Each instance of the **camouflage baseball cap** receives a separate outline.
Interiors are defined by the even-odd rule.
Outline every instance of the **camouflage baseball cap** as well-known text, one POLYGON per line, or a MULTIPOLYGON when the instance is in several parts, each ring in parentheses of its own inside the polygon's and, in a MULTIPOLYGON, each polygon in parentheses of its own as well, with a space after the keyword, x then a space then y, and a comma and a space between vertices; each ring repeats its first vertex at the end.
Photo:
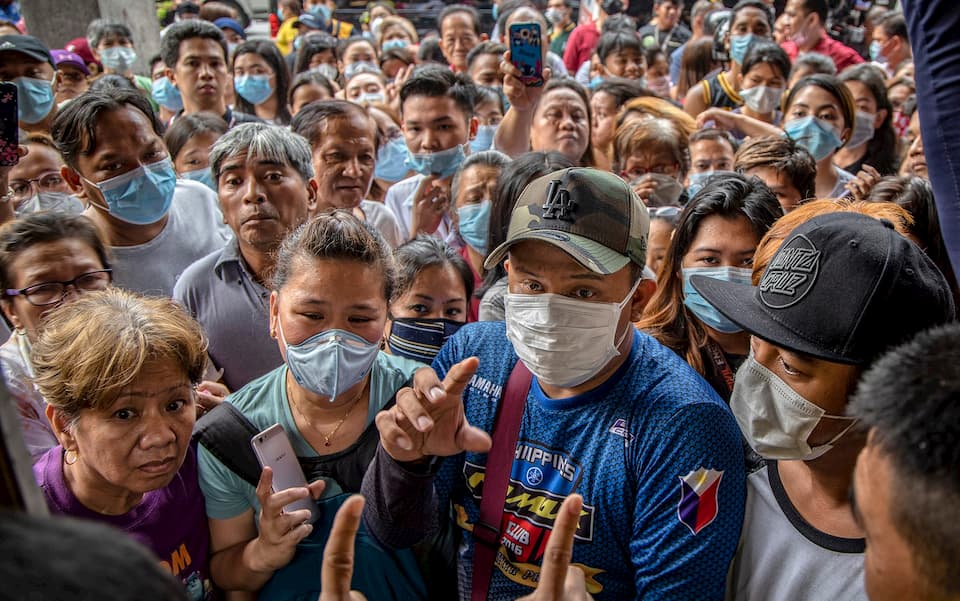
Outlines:
POLYGON ((587 268, 602 275, 615 273, 632 261, 641 266, 645 264, 649 223, 648 211, 633 190, 618 177, 609 172, 588 168, 575 167, 562 170, 540 177, 526 186, 516 203, 512 212, 506 241, 491 252, 484 263, 485 268, 490 269, 503 259, 512 245, 523 240, 538 240, 552 244, 562 249, 587 268))

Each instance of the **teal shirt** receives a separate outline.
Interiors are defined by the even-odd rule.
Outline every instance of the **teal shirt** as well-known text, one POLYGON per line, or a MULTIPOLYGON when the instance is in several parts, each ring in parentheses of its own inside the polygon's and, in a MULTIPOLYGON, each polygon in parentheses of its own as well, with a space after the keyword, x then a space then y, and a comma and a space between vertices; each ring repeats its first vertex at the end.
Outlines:
MULTIPOLYGON (((301 457, 314 457, 319 455, 300 434, 291 411, 285 384, 287 368, 284 364, 233 393, 224 401, 231 403, 261 431, 277 423, 281 424, 289 436, 295 453, 301 457)), ((227 519, 235 517, 251 509, 258 517, 260 508, 254 487, 230 470, 201 445, 198 449, 200 480, 200 486, 205 498, 207 515, 212 519, 227 519)), ((399 389, 409 384, 416 369, 424 368, 423 364, 381 352, 375 361, 370 376, 370 395, 365 428, 371 425, 377 413, 389 403, 399 389)), ((323 499, 344 493, 338 484, 328 480, 323 499)))

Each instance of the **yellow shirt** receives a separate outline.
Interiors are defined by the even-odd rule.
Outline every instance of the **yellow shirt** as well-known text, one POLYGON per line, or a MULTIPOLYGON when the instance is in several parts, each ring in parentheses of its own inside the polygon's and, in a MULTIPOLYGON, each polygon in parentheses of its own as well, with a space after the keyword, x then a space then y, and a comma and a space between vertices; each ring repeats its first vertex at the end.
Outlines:
POLYGON ((293 50, 293 45, 294 41, 298 35, 298 28, 293 24, 297 21, 297 17, 290 17, 283 22, 279 28, 275 42, 281 53, 285 56, 290 54, 293 50))

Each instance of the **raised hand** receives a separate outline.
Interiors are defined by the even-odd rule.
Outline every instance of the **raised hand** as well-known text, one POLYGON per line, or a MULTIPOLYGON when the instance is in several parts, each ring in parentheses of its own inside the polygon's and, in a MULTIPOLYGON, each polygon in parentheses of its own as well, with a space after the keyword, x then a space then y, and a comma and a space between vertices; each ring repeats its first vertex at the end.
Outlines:
POLYGON ((593 599, 586 589, 585 575, 579 568, 570 566, 575 533, 579 522, 579 515, 582 508, 582 496, 572 493, 562 503, 544 553, 538 587, 532 594, 522 597, 517 601, 587 601, 593 599))
POLYGON ((361 593, 350 590, 354 566, 354 555, 355 539, 359 526, 364 503, 363 496, 355 495, 345 501, 337 512, 324 550, 321 577, 322 590, 318 601, 366 601, 361 593))
POLYGON ((425 177, 416 190, 414 197, 411 230, 410 234, 412 238, 421 233, 433 234, 438 228, 449 207, 450 197, 449 185, 444 183, 435 175, 430 175, 425 177))
POLYGON ((258 535, 254 542, 255 570, 262 572, 273 572, 285 566, 293 557, 297 544, 312 532, 313 526, 306 521, 311 517, 310 510, 303 509, 285 513, 284 506, 309 496, 315 499, 319 498, 326 484, 321 480, 315 481, 306 487, 292 488, 277 492, 272 492, 272 468, 264 467, 256 489, 256 494, 261 506, 258 535))
POLYGON ((510 104, 511 108, 520 111, 528 111, 535 108, 541 97, 546 84, 550 79, 552 72, 550 68, 543 68, 542 73, 543 84, 539 86, 528 86, 521 82, 519 69, 511 63, 511 54, 509 50, 505 53, 500 65, 500 70, 503 75, 503 91, 510 104))

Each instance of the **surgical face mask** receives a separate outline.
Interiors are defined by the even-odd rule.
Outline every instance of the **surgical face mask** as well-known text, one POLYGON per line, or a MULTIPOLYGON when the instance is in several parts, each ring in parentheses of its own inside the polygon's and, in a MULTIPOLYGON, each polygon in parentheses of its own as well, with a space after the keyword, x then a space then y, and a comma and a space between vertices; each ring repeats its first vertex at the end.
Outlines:
POLYGON ((184 179, 198 182, 203 184, 216 193, 217 189, 213 176, 211 168, 208 167, 181 173, 180 176, 184 179))
POLYGON ((690 280, 691 276, 698 275, 729 282, 751 285, 752 270, 747 268, 725 267, 700 267, 698 268, 681 268, 685 306, 702 322, 709 327, 721 333, 734 333, 741 332, 742 328, 725 317, 694 288, 690 280))
POLYGON ((371 22, 370 26, 370 30, 374 37, 378 36, 383 23, 383 17, 377 17, 371 22))
POLYGON ((807 25, 801 25, 797 33, 790 36, 790 40, 794 42, 802 52, 804 47, 811 41, 811 37, 807 25))
POLYGON ((228 54, 228 58, 233 56, 234 52, 239 45, 238 43, 230 42, 227 43, 228 54))
POLYGON ((681 183, 674 178, 668 175, 655 173, 648 173, 630 182, 630 186, 634 187, 640 183, 644 178, 650 178, 657 183, 657 188, 651 193, 647 199, 647 203, 649 207, 674 206, 678 204, 684 192, 684 188, 681 183))
POLYGON ((387 40, 383 43, 381 47, 382 51, 384 52, 395 49, 400 49, 405 48, 409 45, 409 41, 405 39, 396 38, 398 39, 387 40))
POLYGON ((580 385, 596 375, 614 358, 620 354, 618 347, 626 336, 634 330, 629 323, 624 333, 617 340, 617 329, 623 309, 632 301, 634 292, 640 280, 621 303, 604 303, 579 300, 556 294, 505 294, 506 334, 519 358, 530 371, 543 383, 562 388, 570 388, 580 385))
POLYGON ((338 72, 336 66, 328 63, 323 63, 311 69, 311 71, 318 73, 323 76, 332 81, 336 80, 338 76, 338 72))
POLYGON ((102 49, 100 52, 100 61, 104 67, 118 73, 126 73, 131 69, 137 57, 136 53, 132 48, 125 46, 114 46, 102 49))
POLYGON ((596 89, 598 86, 604 82, 604 78, 599 75, 594 75, 590 80, 587 87, 592 91, 596 89))
POLYGON ((738 35, 731 35, 730 40, 730 57, 738 64, 742 65, 746 54, 752 44, 756 39, 756 35, 752 34, 738 35))
POLYGON ((237 93, 245 100, 251 104, 258 105, 263 103, 270 98, 273 93, 273 87, 270 82, 270 75, 242 75, 234 79, 234 86, 237 93))
POLYGON ((882 64, 886 64, 887 60, 882 54, 882 48, 883 44, 876 40, 875 40, 870 43, 869 48, 869 54, 871 61, 876 62, 882 64))
POLYGON ((747 107, 756 112, 762 114, 770 114, 774 112, 779 108, 785 88, 769 87, 761 85, 750 88, 741 90, 740 95, 747 107))
POLYGON ((498 19, 499 13, 499 5, 495 3, 492 6, 491 11, 492 17, 495 22, 498 19))
POLYGON ((874 124, 876 119, 876 114, 869 113, 857 110, 855 114, 855 124, 853 132, 850 139, 847 143, 847 147, 856 147, 872 140, 875 134, 874 124))
POLYGON ((383 93, 376 92, 378 93, 362 93, 355 101, 357 104, 366 105, 374 103, 377 103, 381 104, 385 103, 385 97, 383 93))
POLYGON ((556 26, 563 22, 564 18, 563 12, 561 10, 554 8, 550 8, 545 11, 545 15, 550 24, 556 26))
POLYGON ((483 255, 487 254, 488 247, 487 243, 492 202, 485 199, 479 203, 467 205, 457 208, 458 222, 458 228, 461 236, 468 245, 483 255))
POLYGON ((333 402, 346 390, 359 383, 370 371, 379 351, 379 345, 345 330, 333 329, 323 331, 310 337, 298 344, 291 345, 286 342, 278 317, 278 331, 286 352, 286 363, 297 384, 315 394, 329 397, 329 401, 333 402))
POLYGON ((179 91, 166 76, 153 81, 151 95, 156 102, 163 107, 173 112, 177 112, 183 109, 183 104, 182 97, 179 91))
POLYGON ((388 343, 391 354, 428 364, 432 362, 448 339, 462 327, 464 323, 442 318, 394 318, 391 323, 390 333, 388 337, 388 343))
POLYGON ((774 460, 798 460, 809 461, 820 457, 832 449, 836 444, 855 424, 857 420, 849 417, 828 415, 822 408, 804 398, 775 374, 755 360, 752 353, 737 372, 730 402, 731 409, 742 431, 753 449, 764 458, 774 460), (824 418, 845 421, 849 424, 825 444, 811 447, 808 442, 809 435, 824 418))
POLYGON ((785 123, 784 127, 785 133, 796 142, 808 150, 817 162, 821 161, 829 156, 842 146, 840 134, 834 126, 811 115, 785 123))
POLYGON ((497 125, 479 125, 475 138, 469 142, 472 153, 477 153, 483 151, 490 150, 493 145, 493 140, 497 129, 497 125))
POLYGON ((310 13, 317 17, 326 25, 329 23, 331 17, 331 13, 330 9, 327 5, 323 4, 318 4, 309 9, 310 13))
POLYGON ((176 174, 168 158, 154 163, 144 165, 118 176, 96 183, 85 180, 100 191, 107 205, 107 209, 111 215, 124 222, 137 225, 146 225, 158 222, 167 214, 172 203, 176 182, 176 174))
POLYGON ((465 149, 468 145, 464 144, 440 151, 431 153, 409 153, 406 162, 407 167, 422 175, 437 175, 440 179, 452 176, 457 170, 466 157, 465 149))
POLYGON ((15 209, 15 214, 18 216, 40 211, 57 211, 65 213, 78 214, 82 213, 84 207, 79 199, 69 194, 61 192, 39 192, 22 202, 15 209))
POLYGON ((702 189, 706 182, 714 174, 713 170, 708 172, 692 173, 688 176, 689 183, 687 190, 688 197, 691 199, 702 189))
POLYGON ((402 180, 410 170, 406 163, 409 152, 405 140, 401 135, 391 139, 384 144, 379 149, 373 177, 392 183, 402 180))
POLYGON ((24 77, 17 77, 13 81, 18 90, 18 117, 21 122, 29 124, 38 123, 49 115, 54 106, 55 98, 51 82, 46 80, 24 77))
POLYGON ((362 72, 371 73, 380 73, 380 70, 378 66, 370 62, 362 61, 352 63, 346 66, 343 73, 345 81, 352 79, 354 75, 362 72))

